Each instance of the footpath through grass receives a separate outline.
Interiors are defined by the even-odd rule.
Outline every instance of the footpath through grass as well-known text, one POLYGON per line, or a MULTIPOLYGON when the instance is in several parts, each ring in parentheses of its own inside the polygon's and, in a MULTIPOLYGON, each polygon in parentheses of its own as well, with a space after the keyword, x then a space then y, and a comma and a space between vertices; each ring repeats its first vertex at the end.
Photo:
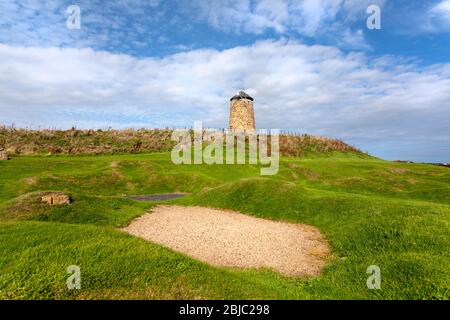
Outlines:
POLYGON ((325 158, 282 158, 279 175, 261 178, 259 167, 247 165, 173 165, 168 154, 162 154, 78 156, 21 156, 0 163, 0 299, 111 298, 140 298, 163 299, 183 298, 206 299, 448 299, 450 295, 450 169, 426 165, 402 164, 336 153, 325 158), (231 209, 264 218, 311 224, 320 229, 329 241, 334 256, 320 277, 308 279, 284 277, 269 270, 241 270, 212 267, 166 248, 133 237, 117 230, 158 203, 132 201, 128 196, 187 191, 191 195, 168 202, 185 205, 197 205, 231 209), (70 194, 74 200, 71 206, 49 207, 40 203, 40 191, 63 191, 70 194), (81 266, 82 289, 68 291, 66 285, 68 265, 81 266), (366 268, 375 264, 381 268, 382 290, 368 290, 366 268))

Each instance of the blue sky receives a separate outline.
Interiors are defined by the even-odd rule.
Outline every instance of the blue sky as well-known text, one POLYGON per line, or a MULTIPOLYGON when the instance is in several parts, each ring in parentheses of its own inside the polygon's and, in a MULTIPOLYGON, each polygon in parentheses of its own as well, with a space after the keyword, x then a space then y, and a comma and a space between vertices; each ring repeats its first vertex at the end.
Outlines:
POLYGON ((374 155, 389 159, 403 159, 432 162, 450 162, 450 0, 411 1, 397 0, 190 0, 71 1, 1 0, 0 5, 0 123, 19 126, 60 128, 135 127, 191 127, 196 120, 202 120, 205 126, 226 127, 228 118, 228 100, 238 89, 244 89, 255 98, 256 120, 258 128, 276 128, 340 138, 374 155), (366 26, 368 6, 374 4, 381 8, 381 30, 369 30, 366 26), (77 4, 81 10, 81 30, 67 29, 67 7, 77 4))

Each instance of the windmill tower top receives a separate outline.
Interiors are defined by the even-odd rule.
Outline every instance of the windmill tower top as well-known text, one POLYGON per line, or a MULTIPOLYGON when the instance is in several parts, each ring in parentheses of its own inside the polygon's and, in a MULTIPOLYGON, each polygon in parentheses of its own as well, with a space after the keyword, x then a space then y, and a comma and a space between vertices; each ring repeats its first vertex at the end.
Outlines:
POLYGON ((230 101, 237 100, 246 99, 251 101, 255 100, 254 99, 242 90, 240 91, 234 96, 230 99, 230 101))

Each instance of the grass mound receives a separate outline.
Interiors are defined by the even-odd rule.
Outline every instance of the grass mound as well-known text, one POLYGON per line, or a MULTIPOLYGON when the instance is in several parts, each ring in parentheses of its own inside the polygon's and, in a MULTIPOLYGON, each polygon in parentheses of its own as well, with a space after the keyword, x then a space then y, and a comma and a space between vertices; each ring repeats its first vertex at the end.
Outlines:
POLYGON ((46 195, 50 192, 31 192, 22 195, 14 199, 7 202, 5 207, 0 211, 0 221, 7 221, 28 220, 33 219, 37 217, 47 210, 49 206, 41 201, 42 196, 46 195))
POLYGON ((69 205, 51 206, 42 202, 41 197, 49 192, 30 192, 9 201, 2 207, 0 207, 0 222, 5 221, 42 221, 57 222, 75 224, 88 224, 103 225, 122 226, 127 223, 130 219, 140 214, 146 209, 150 208, 153 204, 145 203, 139 204, 129 199, 118 197, 101 197, 81 195, 75 197, 74 201, 69 205))
POLYGON ((220 208, 227 208, 239 211, 250 213, 256 216, 272 219, 286 219, 289 212, 292 212, 292 204, 301 201, 309 191, 302 187, 296 186, 295 183, 283 180, 276 180, 268 178, 256 177, 244 178, 211 188, 205 188, 192 199, 181 199, 180 202, 202 206, 212 206, 220 208))

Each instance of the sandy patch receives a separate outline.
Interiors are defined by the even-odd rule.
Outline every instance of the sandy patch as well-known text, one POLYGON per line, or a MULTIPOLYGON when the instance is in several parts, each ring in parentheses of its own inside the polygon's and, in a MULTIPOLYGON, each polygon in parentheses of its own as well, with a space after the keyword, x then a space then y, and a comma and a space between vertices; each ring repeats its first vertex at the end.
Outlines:
POLYGON ((318 275, 325 264, 329 253, 328 245, 318 230, 312 226, 267 220, 229 211, 198 207, 168 206, 157 206, 151 212, 135 220, 123 230, 131 234, 165 246, 215 266, 247 268, 270 268, 286 275, 297 276, 311 276, 318 275))

